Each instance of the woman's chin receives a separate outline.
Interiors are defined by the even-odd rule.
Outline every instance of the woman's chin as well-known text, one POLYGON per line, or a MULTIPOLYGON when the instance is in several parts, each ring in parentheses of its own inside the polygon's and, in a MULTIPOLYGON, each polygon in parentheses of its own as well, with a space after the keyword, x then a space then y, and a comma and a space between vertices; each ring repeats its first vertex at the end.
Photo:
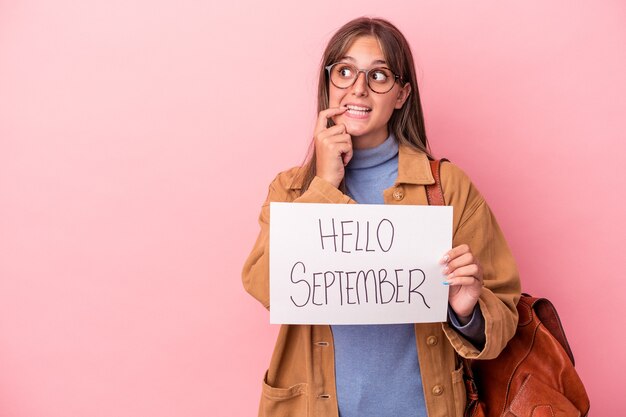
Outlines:
POLYGON ((346 126, 346 129, 349 134, 354 137, 366 135, 368 133, 368 129, 361 123, 356 122, 344 119, 344 120, 340 121, 346 126))

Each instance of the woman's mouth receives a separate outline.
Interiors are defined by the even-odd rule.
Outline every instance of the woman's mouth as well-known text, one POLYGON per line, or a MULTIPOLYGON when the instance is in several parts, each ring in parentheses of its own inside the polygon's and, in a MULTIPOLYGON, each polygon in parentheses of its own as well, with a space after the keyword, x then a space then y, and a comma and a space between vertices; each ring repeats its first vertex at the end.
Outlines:
POLYGON ((373 111, 370 107, 360 106, 349 104, 347 106, 346 104, 347 110, 345 113, 347 116, 355 118, 364 118, 368 117, 369 112, 373 111))

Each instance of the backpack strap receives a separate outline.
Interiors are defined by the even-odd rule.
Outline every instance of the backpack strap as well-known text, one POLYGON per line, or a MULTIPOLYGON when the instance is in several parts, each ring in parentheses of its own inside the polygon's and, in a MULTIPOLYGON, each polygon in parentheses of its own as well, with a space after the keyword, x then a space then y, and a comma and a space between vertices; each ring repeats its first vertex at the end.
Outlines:
POLYGON ((447 159, 442 159, 438 160, 431 160, 429 161, 432 173, 435 180, 435 184, 426 185, 427 200, 429 205, 446 205, 444 197, 441 183, 440 170, 441 162, 448 161, 447 159))
MULTIPOLYGON (((442 188, 440 172, 441 162, 448 161, 447 159, 443 159, 439 160, 431 160, 429 161, 432 173, 435 180, 435 184, 425 185, 428 203, 430 205, 446 205, 442 188)), ((465 359, 458 357, 462 364, 464 369, 464 380, 468 402, 466 406, 466 412, 474 407, 478 404, 479 398, 478 390, 475 381, 471 364, 471 360, 465 359)))

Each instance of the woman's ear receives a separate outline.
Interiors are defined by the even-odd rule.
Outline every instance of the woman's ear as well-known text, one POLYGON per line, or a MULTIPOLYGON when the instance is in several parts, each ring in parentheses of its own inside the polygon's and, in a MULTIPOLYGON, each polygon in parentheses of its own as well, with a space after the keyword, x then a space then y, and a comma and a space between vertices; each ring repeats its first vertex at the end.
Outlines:
POLYGON ((411 85, 407 82, 401 89, 398 93, 397 99, 395 105, 395 109, 400 109, 408 98, 411 92, 411 85))

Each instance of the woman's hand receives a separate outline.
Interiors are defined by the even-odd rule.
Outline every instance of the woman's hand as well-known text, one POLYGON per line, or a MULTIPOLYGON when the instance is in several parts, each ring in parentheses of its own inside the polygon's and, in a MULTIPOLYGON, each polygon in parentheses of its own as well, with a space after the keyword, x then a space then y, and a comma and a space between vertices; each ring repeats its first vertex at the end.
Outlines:
POLYGON ((451 249, 443 258, 440 263, 444 265, 443 273, 446 275, 445 285, 449 285, 449 304, 456 314, 462 325, 466 324, 471 318, 475 306, 481 294, 483 285, 483 274, 482 269, 478 261, 472 253, 468 245, 464 244, 451 249))
POLYGON ((314 142, 316 158, 316 175, 330 183, 338 188, 345 174, 345 167, 351 159, 353 154, 351 136, 347 133, 345 125, 341 124, 327 128, 328 119, 347 111, 347 107, 341 107, 339 108, 331 108, 321 111, 319 115, 314 134, 314 142))

